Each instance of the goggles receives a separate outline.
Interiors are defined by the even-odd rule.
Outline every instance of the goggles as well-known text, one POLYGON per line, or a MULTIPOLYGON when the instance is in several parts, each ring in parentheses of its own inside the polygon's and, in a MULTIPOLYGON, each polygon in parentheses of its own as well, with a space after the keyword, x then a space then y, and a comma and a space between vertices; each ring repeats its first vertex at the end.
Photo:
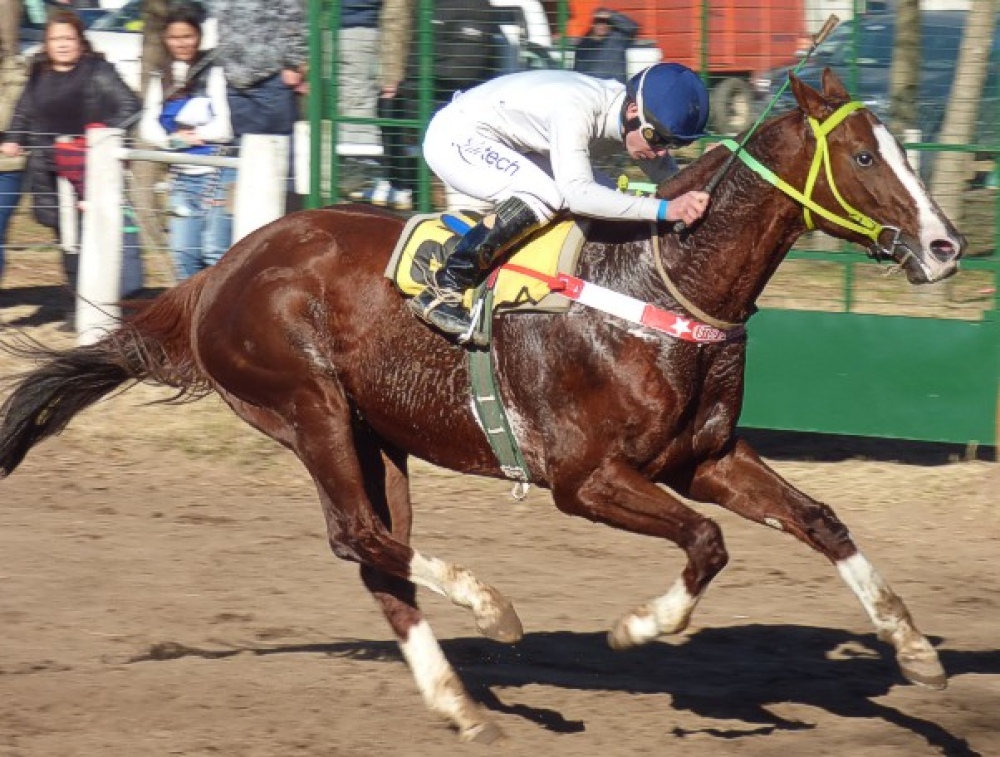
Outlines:
POLYGON ((660 148, 673 149, 684 147, 690 144, 690 140, 684 140, 671 134, 662 134, 651 125, 642 121, 640 116, 640 133, 644 140, 648 143, 651 148, 656 149, 660 148))

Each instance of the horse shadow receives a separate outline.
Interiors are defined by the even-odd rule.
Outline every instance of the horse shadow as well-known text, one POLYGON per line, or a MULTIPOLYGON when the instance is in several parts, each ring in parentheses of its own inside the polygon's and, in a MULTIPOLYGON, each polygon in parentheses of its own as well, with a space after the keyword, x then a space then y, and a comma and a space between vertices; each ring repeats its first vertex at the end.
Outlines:
MULTIPOLYGON (((584 730, 584 723, 565 720, 558 712, 504 705, 492 692, 492 687, 524 686, 539 683, 573 689, 669 695, 672 709, 687 711, 706 719, 726 722, 726 727, 706 727, 692 731, 676 727, 671 730, 677 738, 700 733, 728 740, 786 730, 807 730, 816 727, 806 722, 784 719, 767 707, 784 702, 815 707, 841 718, 880 719, 914 733, 950 757, 978 757, 966 739, 929 720, 919 718, 876 701, 898 684, 908 685, 895 664, 893 649, 870 634, 861 636, 837 629, 792 625, 751 625, 700 630, 676 643, 658 643, 619 653, 607 647, 605 634, 561 632, 531 634, 512 648, 477 638, 455 639, 442 645, 474 695, 492 710, 524 717, 551 731, 568 732, 584 730)), ((970 673, 1000 674, 1000 649, 969 651, 939 650, 942 662, 951 677, 970 673)))
POLYGON ((870 437, 863 437, 826 433, 740 428, 737 432, 763 456, 772 460, 794 461, 839 462, 859 459, 886 462, 899 462, 927 467, 949 465, 959 460, 975 460, 992 461, 996 459, 997 447, 988 445, 971 448, 964 444, 870 437))
MULTIPOLYGON (((906 683, 897 670, 892 649, 872 635, 857 635, 842 630, 807 626, 753 624, 699 630, 673 643, 659 642, 621 653, 608 648, 605 633, 543 632, 527 634, 519 643, 508 646, 477 637, 457 638, 441 641, 444 652, 476 699, 492 711, 521 717, 555 733, 584 732, 585 722, 568 719, 556 710, 502 702, 492 690, 541 684, 573 690, 669 695, 672 709, 687 711, 704 719, 725 722, 725 726, 688 730, 676 727, 671 730, 677 738, 699 733, 727 740, 789 730, 807 730, 817 727, 807 722, 785 719, 768 709, 769 705, 788 703, 818 708, 840 718, 880 719, 916 734, 948 757, 978 757, 966 739, 927 719, 917 717, 873 700, 888 694, 894 686, 906 683)), ((397 644, 390 641, 351 640, 326 644, 292 645, 206 652, 168 644, 134 660, 171 659, 182 656, 223 657, 248 651, 261 655, 309 653, 362 661, 403 663, 397 644)), ((974 673, 1000 675, 1000 649, 966 651, 938 650, 944 667, 951 677, 974 673)))
MULTIPOLYGON (((47 286, 29 286, 0 289, 0 309, 19 306, 36 308, 29 313, 13 318, 0 326, 12 328, 30 328, 63 321, 75 305, 74 293, 65 285, 47 286)), ((126 294, 121 303, 123 316, 129 315, 137 305, 155 298, 167 291, 165 287, 146 287, 126 294)))
POLYGON ((68 287, 60 285, 51 286, 26 286, 0 289, 0 308, 19 306, 27 306, 35 308, 30 314, 20 316, 9 321, 2 326, 18 328, 25 328, 41 326, 50 323, 63 321, 74 302, 73 294, 68 287))

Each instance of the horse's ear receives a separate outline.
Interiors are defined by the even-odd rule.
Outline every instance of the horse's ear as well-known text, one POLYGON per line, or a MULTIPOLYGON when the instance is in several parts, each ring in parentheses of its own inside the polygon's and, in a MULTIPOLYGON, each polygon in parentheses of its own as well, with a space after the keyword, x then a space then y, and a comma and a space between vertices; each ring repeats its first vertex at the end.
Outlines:
POLYGON ((825 120, 834 110, 823 94, 805 83, 793 73, 789 73, 789 78, 794 96, 799 106, 805 114, 820 121, 825 120))
POLYGON ((851 96, 837 75, 830 67, 826 67, 823 72, 822 77, 822 82, 824 95, 830 100, 837 102, 847 102, 851 100, 851 96))

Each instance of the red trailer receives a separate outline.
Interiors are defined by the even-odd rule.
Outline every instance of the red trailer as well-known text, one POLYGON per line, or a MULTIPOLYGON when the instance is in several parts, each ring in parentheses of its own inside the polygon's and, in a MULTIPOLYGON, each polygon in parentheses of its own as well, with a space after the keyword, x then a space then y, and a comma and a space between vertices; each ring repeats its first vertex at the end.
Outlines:
POLYGON ((639 41, 650 41, 660 48, 663 60, 680 62, 700 71, 706 63, 712 95, 712 129, 719 133, 735 133, 749 127, 753 120, 754 93, 750 81, 756 74, 794 63, 797 53, 809 46, 805 28, 803 0, 710 0, 707 12, 707 35, 703 34, 703 3, 690 0, 599 0, 599 5, 625 13, 640 24, 639 41))

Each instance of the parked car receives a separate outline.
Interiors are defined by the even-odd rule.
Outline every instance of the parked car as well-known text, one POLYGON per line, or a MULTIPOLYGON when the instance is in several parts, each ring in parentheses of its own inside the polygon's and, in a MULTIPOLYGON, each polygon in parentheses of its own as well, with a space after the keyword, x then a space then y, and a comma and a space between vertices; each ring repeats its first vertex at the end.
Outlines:
MULTIPOLYGON (((805 82, 818 87, 823 69, 829 66, 835 71, 854 96, 887 122, 889 111, 892 55, 895 47, 895 14, 866 14, 843 23, 814 52, 798 74, 805 82)), ((949 102, 968 15, 966 11, 924 11, 922 17, 921 68, 917 101, 918 124, 922 141, 932 142, 937 140, 949 102)), ((977 144, 995 144, 997 139, 997 65, 1000 60, 1000 32, 994 38, 988 77, 984 85, 973 142, 977 144)), ((790 68, 779 68, 755 80, 759 108, 763 109, 786 79, 790 68)), ((775 112, 794 106, 791 90, 787 89, 775 107, 775 112)))

